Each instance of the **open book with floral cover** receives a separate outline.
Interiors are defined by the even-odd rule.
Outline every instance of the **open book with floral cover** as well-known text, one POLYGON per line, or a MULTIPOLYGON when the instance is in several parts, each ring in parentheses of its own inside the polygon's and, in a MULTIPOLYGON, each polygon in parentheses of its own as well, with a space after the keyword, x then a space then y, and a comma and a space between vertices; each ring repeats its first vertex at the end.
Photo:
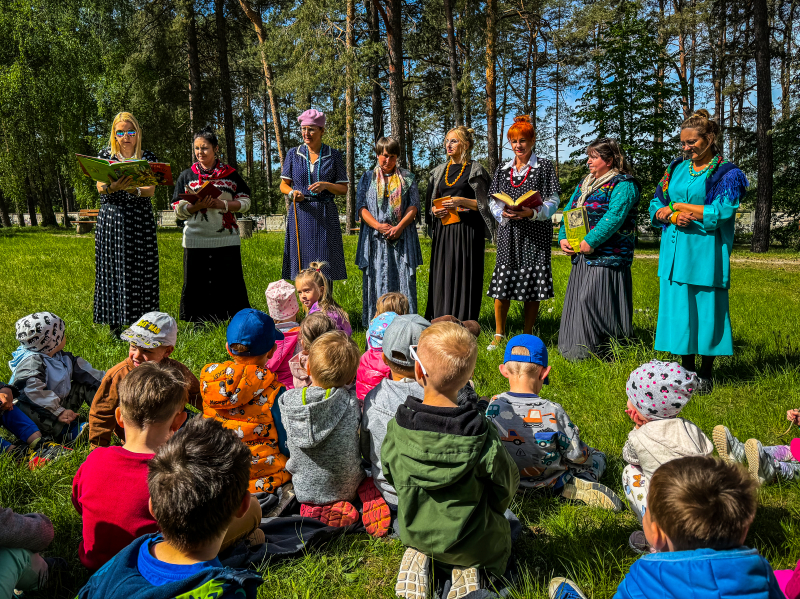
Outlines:
POLYGON ((151 163, 143 159, 123 161, 117 161, 76 154, 80 168, 86 176, 100 182, 109 182, 109 178, 116 180, 129 175, 132 179, 131 187, 142 187, 154 185, 174 185, 170 163, 151 163))

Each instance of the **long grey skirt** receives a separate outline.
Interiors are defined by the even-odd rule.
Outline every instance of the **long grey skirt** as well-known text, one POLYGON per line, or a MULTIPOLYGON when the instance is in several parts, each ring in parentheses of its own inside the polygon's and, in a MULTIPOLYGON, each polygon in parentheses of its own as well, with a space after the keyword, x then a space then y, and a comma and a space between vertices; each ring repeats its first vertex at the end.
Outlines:
POLYGON ((597 352, 600 347, 612 339, 625 339, 633 336, 632 313, 632 279, 630 267, 587 266, 585 255, 580 255, 577 261, 573 264, 568 283, 562 315, 558 341, 559 352, 567 359, 573 361, 582 360, 597 352))

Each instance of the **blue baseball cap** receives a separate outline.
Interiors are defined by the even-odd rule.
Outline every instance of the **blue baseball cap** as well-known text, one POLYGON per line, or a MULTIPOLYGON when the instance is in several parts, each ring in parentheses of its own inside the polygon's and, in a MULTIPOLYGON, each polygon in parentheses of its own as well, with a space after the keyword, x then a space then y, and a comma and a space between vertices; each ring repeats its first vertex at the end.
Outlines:
MULTIPOLYGON (((513 362, 523 362, 537 364, 544 368, 548 367, 548 352, 546 347, 542 340, 534 335, 526 334, 522 334, 511 338, 506 345, 504 357, 504 363, 513 362), (518 347, 525 347, 528 351, 529 355, 513 355, 512 350, 518 347)), ((549 376, 545 379, 544 384, 549 384, 549 376)))
POLYGON ((226 337, 230 352, 235 355, 244 356, 260 356, 269 352, 274 347, 276 340, 284 340, 284 335, 276 329, 273 319, 267 314, 259 310, 249 308, 239 311, 231 320, 227 328, 226 337), (229 347, 233 344, 241 344, 249 347, 248 352, 238 352, 229 347))

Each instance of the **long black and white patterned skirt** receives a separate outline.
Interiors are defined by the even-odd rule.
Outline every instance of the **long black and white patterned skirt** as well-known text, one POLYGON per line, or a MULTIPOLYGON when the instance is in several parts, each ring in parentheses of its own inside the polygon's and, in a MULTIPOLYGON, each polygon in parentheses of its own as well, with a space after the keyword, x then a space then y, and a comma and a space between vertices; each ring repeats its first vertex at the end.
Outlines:
POLYGON ((551 264, 551 248, 553 229, 550 221, 510 220, 500 225, 497 235, 497 255, 496 264, 488 290, 487 295, 496 299, 527 301, 543 301, 554 297, 551 264))
POLYGON ((126 326, 134 322, 145 313, 159 310, 159 263, 156 224, 150 199, 125 194, 129 198, 118 203, 102 203, 98 217, 95 238, 95 250, 96 274, 94 300, 94 322, 114 326, 126 326))

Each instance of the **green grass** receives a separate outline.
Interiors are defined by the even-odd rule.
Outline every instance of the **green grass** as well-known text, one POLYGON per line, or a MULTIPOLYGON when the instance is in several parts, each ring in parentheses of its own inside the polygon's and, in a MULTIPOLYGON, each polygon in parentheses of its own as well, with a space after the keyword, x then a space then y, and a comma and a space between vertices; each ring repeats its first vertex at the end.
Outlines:
MULTIPOLYGON (((787 442, 785 410, 800 406, 800 289, 797 276, 780 265, 733 263, 731 299, 735 357, 718 360, 717 386, 712 395, 694 399, 683 413, 709 434, 715 424, 727 424, 742 440, 753 436, 768 444, 787 442)), ((94 262, 93 237, 27 229, 0 230, 0 380, 10 375, 5 362, 16 347, 13 325, 17 318, 37 310, 51 310, 67 322, 67 349, 85 358, 98 368, 107 368, 126 357, 127 346, 111 339, 108 328, 92 324, 94 262)), ((603 481, 621 494, 621 449, 632 425, 625 414, 624 386, 631 369, 660 354, 651 350, 658 307, 657 260, 637 259, 633 267, 636 344, 616 348, 616 361, 569 364, 554 350, 570 265, 566 257, 553 258, 556 299, 543 303, 538 332, 551 349, 552 383, 542 394, 561 403, 581 430, 584 440, 608 454, 609 466, 603 481)), ((635 557, 627 548, 627 536, 638 526, 631 512, 615 514, 549 498, 519 495, 512 507, 527 529, 515 547, 523 575, 514 597, 546 597, 546 586, 551 575, 573 576, 591 598, 610 597, 635 557)), ((363 534, 342 538, 295 559, 263 564, 261 597, 393 597, 393 585, 403 548, 399 541, 374 540, 363 534)), ((0 505, 22 512, 42 511, 54 521, 57 536, 47 554, 66 556, 73 568, 40 596, 72 598, 87 578, 76 557, 81 525, 70 503, 71 480, 86 451, 34 472, 16 466, 7 458, 0 459, 0 505)), ((779 568, 792 568, 800 557, 800 483, 780 483, 761 489, 759 512, 747 540, 779 568)), ((262 233, 243 243, 244 270, 252 306, 266 310, 264 292, 268 283, 280 277, 283 235, 262 233)), ((197 372, 206 363, 224 358, 224 326, 197 332, 182 323, 175 357, 197 372)), ((159 231, 162 309, 177 315, 182 278, 182 253, 178 231, 159 231)), ((480 319, 484 332, 474 380, 481 395, 497 394, 506 388, 497 368, 502 354, 485 352, 494 322, 491 302, 485 297, 480 319)), ((344 240, 350 280, 335 284, 335 295, 355 323, 361 323, 361 275, 354 265, 355 237, 344 240)), ((421 267, 418 277, 420 307, 426 304, 428 265, 421 267)), ((513 304, 509 320, 512 334, 521 330, 521 305, 513 304)), ((758 258, 797 261, 798 255, 782 251, 758 258)), ((485 285, 494 263, 494 252, 488 251, 485 285)), ((365 331, 357 325, 354 337, 363 348, 365 331)), ((431 244, 422 241, 426 263, 431 244)), ((739 248, 734 254, 747 257, 739 248)))

